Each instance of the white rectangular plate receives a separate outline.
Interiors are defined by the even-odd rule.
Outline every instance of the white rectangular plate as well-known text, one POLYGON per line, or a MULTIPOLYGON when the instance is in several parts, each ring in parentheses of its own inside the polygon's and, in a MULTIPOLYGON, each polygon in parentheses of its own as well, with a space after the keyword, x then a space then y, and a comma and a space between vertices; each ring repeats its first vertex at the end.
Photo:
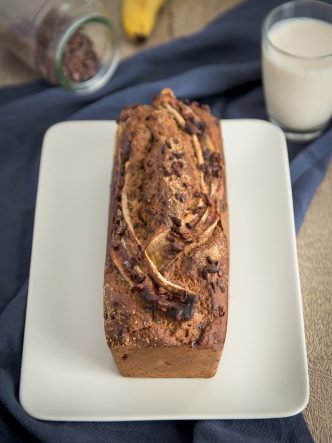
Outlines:
POLYGON ((20 389, 20 402, 29 414, 40 419, 63 420, 138 420, 171 419, 254 418, 288 416, 301 411, 308 402, 308 380, 301 297, 299 281, 287 152, 283 133, 271 123, 255 120, 223 121, 223 131, 227 169, 230 220, 231 252, 229 325, 224 352, 217 375, 211 379, 131 379, 120 377, 104 339, 102 296, 110 179, 116 124, 108 121, 91 121, 63 123, 53 126, 47 133, 44 140, 37 201, 20 389))

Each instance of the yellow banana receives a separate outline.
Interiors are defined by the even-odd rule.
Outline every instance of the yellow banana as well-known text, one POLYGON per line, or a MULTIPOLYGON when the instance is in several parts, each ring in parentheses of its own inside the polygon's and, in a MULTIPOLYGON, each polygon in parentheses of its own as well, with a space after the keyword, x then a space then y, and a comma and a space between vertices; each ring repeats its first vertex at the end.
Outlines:
POLYGON ((122 24, 125 32, 130 39, 136 42, 143 42, 151 33, 155 24, 157 14, 159 10, 165 1, 166 0, 122 0, 122 24))

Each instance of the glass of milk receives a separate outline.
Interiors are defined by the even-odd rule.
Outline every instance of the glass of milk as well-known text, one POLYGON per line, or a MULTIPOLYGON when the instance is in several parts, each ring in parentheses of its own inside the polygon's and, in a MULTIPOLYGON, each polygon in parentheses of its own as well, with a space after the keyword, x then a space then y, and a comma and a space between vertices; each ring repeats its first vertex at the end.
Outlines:
POLYGON ((272 10, 266 18, 263 24, 262 51, 263 79, 265 98, 268 112, 270 119, 284 130, 288 139, 301 142, 312 139, 320 135, 331 119, 332 111, 332 5, 321 1, 305 0, 299 0, 286 3, 272 10))

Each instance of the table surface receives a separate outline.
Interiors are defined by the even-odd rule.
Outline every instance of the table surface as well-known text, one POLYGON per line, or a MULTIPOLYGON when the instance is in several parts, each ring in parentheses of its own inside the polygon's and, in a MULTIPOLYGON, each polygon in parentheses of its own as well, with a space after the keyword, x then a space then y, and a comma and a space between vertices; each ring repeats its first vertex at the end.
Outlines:
MULTIPOLYGON (((332 162, 327 174, 314 197, 301 229, 297 237, 301 282, 304 305, 304 313, 310 377, 310 400, 304 414, 315 441, 324 443, 330 441, 332 434, 332 332, 331 312, 332 283, 332 162)), ((138 47, 131 44, 123 37, 121 52, 122 58, 143 49, 185 34, 197 31, 218 14, 222 13, 233 6, 241 2, 237 0, 206 0, 202 3, 195 0, 168 0, 160 13, 156 27, 146 43, 138 47), (190 20, 186 19, 190 10, 190 20)), ((35 74, 23 65, 4 49, 0 45, 0 86, 25 82, 36 78, 35 74)), ((119 20, 120 0, 112 1, 108 0, 110 10, 115 22, 119 20)))

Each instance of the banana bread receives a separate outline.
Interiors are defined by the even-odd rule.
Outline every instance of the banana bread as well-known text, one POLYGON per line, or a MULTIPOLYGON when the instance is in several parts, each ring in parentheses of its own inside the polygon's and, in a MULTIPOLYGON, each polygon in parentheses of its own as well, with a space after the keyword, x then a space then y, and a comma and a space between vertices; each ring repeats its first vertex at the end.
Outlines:
POLYGON ((178 101, 171 90, 165 88, 154 100, 152 105, 136 105, 125 108, 119 116, 111 190, 104 288, 104 320, 106 338, 119 371, 123 376, 138 377, 212 377, 216 372, 224 344, 227 324, 229 255, 228 220, 224 157, 219 120, 212 116, 207 105, 178 101))

